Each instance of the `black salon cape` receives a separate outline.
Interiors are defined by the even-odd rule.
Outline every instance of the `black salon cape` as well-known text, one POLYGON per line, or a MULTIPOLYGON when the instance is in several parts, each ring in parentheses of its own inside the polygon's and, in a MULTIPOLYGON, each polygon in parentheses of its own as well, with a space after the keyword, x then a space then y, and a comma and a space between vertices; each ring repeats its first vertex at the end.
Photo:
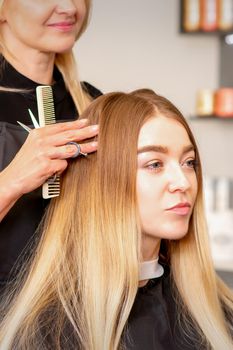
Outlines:
MULTIPOLYGON (((24 89, 29 89, 31 92, 14 93, 0 91, 0 171, 6 167, 14 157, 24 142, 28 133, 17 124, 17 120, 31 127, 33 127, 28 111, 29 107, 37 118, 38 116, 35 90, 38 84, 19 73, 8 63, 0 55, 0 86, 24 89)), ((0 289, 7 281, 12 268, 16 261, 24 250, 26 246, 32 239, 34 233, 41 219, 48 201, 42 199, 41 192, 41 188, 21 197, 0 224, 0 289)), ((74 104, 70 95, 66 90, 64 82, 60 73, 55 68, 54 75, 54 80, 57 82, 52 86, 54 98, 56 120, 61 121, 72 120, 76 118, 78 114, 74 104)), ((94 99, 100 95, 100 91, 87 83, 83 83, 83 87, 94 99)))
POLYGON ((171 281, 169 267, 165 267, 165 271, 163 276, 150 280, 149 281, 146 286, 139 288, 128 320, 128 324, 123 338, 123 342, 125 345, 127 350, 180 350, 204 350, 205 348, 201 343, 200 339, 194 327, 191 326, 189 330, 184 330, 182 323, 182 316, 177 308, 175 299, 175 289, 171 281))
MULTIPOLYGON (((170 273, 169 266, 164 265, 165 272, 163 276, 150 280, 146 286, 139 288, 125 328, 122 336, 120 349, 127 350, 205 350, 208 348, 202 344, 195 328, 190 321, 190 326, 188 330, 184 328, 183 324, 178 321, 179 318, 182 323, 182 316, 177 307, 175 292, 175 288, 170 277, 170 273)), ((72 325, 68 321, 60 338, 62 350, 76 350, 80 349, 78 342, 74 334, 72 325)), ((45 341, 39 349, 48 350, 53 350, 57 348, 53 341, 53 321, 51 318, 51 324, 46 324, 45 329, 41 330, 42 338, 45 341)), ((45 316, 46 321, 49 318, 45 316)))

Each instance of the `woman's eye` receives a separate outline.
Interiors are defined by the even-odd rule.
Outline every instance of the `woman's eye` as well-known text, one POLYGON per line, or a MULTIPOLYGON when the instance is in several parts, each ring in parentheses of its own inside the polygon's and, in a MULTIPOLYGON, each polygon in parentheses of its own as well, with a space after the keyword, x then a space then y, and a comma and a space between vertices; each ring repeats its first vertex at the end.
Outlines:
POLYGON ((189 168, 196 169, 197 165, 197 163, 196 159, 189 159, 185 161, 184 164, 186 166, 189 168))
POLYGON ((147 167, 151 170, 157 171, 161 169, 163 165, 162 162, 157 161, 153 161, 155 162, 148 164, 148 165, 147 167))

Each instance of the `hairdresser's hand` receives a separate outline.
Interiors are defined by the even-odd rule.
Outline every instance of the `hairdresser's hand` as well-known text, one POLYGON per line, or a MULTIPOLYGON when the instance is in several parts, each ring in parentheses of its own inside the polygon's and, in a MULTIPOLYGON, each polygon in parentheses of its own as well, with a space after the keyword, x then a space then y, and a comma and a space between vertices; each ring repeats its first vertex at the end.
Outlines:
MULTIPOLYGON (((12 197, 15 201, 24 194, 29 192, 41 186, 48 178, 56 173, 61 174, 66 168, 68 164, 67 159, 71 157, 76 153, 77 149, 76 145, 66 145, 71 141, 81 142, 86 139, 94 137, 98 132, 98 126, 88 126, 87 120, 83 119, 76 121, 56 124, 37 129, 33 129, 29 134, 24 144, 8 167, 4 171, 0 173, 0 185, 4 184, 8 192, 12 191, 12 197)), ((81 152, 89 153, 97 150, 97 142, 88 142, 88 140, 81 144, 81 152)))

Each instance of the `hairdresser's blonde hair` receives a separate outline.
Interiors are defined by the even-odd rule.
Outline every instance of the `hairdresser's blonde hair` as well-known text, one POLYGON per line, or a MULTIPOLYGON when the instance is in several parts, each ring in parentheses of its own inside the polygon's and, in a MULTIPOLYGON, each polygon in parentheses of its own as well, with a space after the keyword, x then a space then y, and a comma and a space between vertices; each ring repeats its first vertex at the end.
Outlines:
MULTIPOLYGON (((78 348, 87 350, 115 350, 123 347, 121 340, 138 288, 138 269, 140 257, 140 228, 136 194, 137 148, 138 136, 141 128, 147 120, 160 114, 178 120, 185 128, 195 148, 197 160, 200 161, 195 141, 185 120, 178 110, 166 99, 149 90, 139 90, 129 94, 121 93, 113 93, 100 97, 92 103, 84 113, 82 118, 89 118, 91 124, 99 123, 100 127, 98 152, 72 161, 63 179, 61 196, 50 203, 43 226, 43 233, 34 255, 32 265, 17 295, 13 297, 0 329, 0 348, 5 350, 12 349, 67 349, 78 348), (72 340, 69 344, 69 335, 72 340)), ((209 248, 208 236, 203 212, 201 166, 196 169, 199 187, 197 198, 187 235, 179 241, 164 241, 160 259, 169 264, 178 306, 183 316, 181 321, 188 336, 190 324, 195 328, 207 349, 222 350, 232 350, 232 343, 229 332, 231 328, 224 316, 223 307, 228 311, 228 316, 232 319, 233 307, 233 294, 215 274, 209 248)))
MULTIPOLYGON (((78 111, 81 114, 91 101, 91 98, 87 92, 87 91, 82 88, 80 81, 78 77, 77 66, 75 60, 74 55, 72 50, 65 53, 57 53, 56 55, 55 64, 61 73, 63 77, 66 86, 72 97, 78 111)), ((76 39, 77 41, 85 30, 87 26, 90 13, 91 5, 91 0, 85 0, 86 8, 86 14, 81 28, 76 39)), ((1 32, 0 35, 0 54, 4 49, 11 55, 13 54, 8 51, 7 46, 6 46, 1 37, 1 32)), ((18 92, 22 90, 10 88, 0 87, 0 91, 5 91, 18 92)), ((5 0, 0 0, 0 15, 1 13, 1 9, 5 0)))

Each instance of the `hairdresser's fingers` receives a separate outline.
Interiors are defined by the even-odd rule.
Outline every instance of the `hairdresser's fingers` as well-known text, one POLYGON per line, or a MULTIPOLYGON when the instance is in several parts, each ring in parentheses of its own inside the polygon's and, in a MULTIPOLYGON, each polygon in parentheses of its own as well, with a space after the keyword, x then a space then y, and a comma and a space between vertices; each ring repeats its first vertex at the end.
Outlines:
POLYGON ((91 125, 78 130, 71 130, 65 131, 65 132, 50 136, 46 141, 46 143, 55 146, 61 146, 65 145, 69 142, 73 141, 78 142, 91 138, 97 135, 99 129, 98 125, 91 125))
POLYGON ((63 159, 54 159, 56 160, 52 160, 48 163, 47 167, 41 168, 42 171, 42 169, 44 170, 41 174, 43 181, 42 183, 55 174, 62 174, 66 168, 67 168, 68 164, 67 160, 63 159))
POLYGON ((81 129, 85 127, 89 124, 89 121, 86 119, 81 119, 77 120, 68 122, 58 123, 44 126, 44 127, 37 129, 33 129, 33 131, 35 131, 43 135, 44 137, 49 136, 56 134, 65 132, 71 130, 77 130, 81 129))
POLYGON ((66 169, 68 165, 68 163, 66 159, 55 159, 50 162, 50 167, 49 176, 47 171, 47 173, 45 173, 45 177, 50 177, 55 174, 62 174, 66 169))
POLYGON ((48 158, 42 150, 32 149, 25 144, 24 144, 20 150, 12 161, 4 171, 9 184, 13 182, 14 186, 15 195, 18 197, 35 189, 42 185, 47 179, 55 173, 62 173, 67 167, 68 163, 65 159, 61 160, 61 159, 52 160, 48 158))
MULTIPOLYGON (((74 144, 67 144, 67 145, 59 147, 55 147, 48 149, 48 151, 47 156, 51 159, 66 159, 74 157, 77 152, 77 146, 74 144)), ((80 152, 87 154, 94 152, 97 150, 97 142, 95 141, 87 143, 79 144, 80 146, 80 152)))
MULTIPOLYGON (((98 132, 97 128, 88 126, 86 120, 78 121, 67 123, 63 123, 63 125, 51 125, 30 131, 28 136, 25 142, 17 154, 4 172, 9 182, 13 183, 18 197, 37 188, 49 177, 56 173, 62 173, 68 165, 66 159, 71 157, 77 152, 77 148, 74 144, 73 150, 68 146, 68 154, 63 154, 67 151, 66 144, 71 141, 81 141, 95 136, 98 132), (59 150, 60 146, 66 147, 63 151, 59 150)), ((81 146, 81 152, 86 153, 95 151, 97 146, 89 141, 89 145, 81 146)))
POLYGON ((92 141, 94 142, 89 142, 80 144, 81 148, 81 152, 89 154, 88 153, 96 152, 94 151, 96 151, 98 147, 98 142, 96 141, 92 141))

